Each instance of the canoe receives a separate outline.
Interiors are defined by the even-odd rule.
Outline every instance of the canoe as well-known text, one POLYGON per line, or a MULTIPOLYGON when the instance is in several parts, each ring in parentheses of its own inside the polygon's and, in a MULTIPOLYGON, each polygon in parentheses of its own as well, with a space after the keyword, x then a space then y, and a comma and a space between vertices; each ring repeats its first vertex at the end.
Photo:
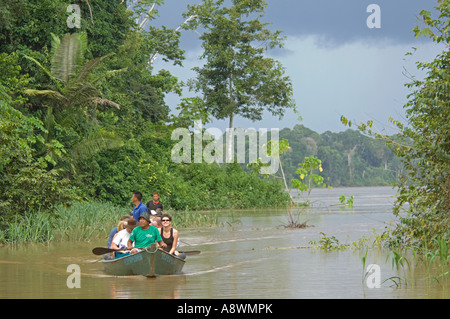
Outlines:
POLYGON ((151 246, 143 249, 137 253, 119 258, 110 260, 103 259, 102 261, 105 273, 116 276, 123 276, 140 275, 150 277, 161 275, 170 275, 180 273, 185 263, 185 261, 162 250, 157 248, 156 244, 152 244, 151 246))

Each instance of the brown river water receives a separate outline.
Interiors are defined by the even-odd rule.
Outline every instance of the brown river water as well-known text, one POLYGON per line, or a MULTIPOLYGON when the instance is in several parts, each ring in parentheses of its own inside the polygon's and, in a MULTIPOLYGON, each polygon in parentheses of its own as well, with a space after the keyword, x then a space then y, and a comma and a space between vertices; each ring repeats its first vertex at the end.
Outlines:
POLYGON ((326 251, 311 247, 310 240, 321 240, 321 232, 337 238, 343 243, 349 243, 363 236, 371 237, 374 231, 381 232, 394 218, 392 213, 395 191, 388 187, 367 188, 338 188, 331 190, 314 190, 311 198, 312 206, 300 214, 300 221, 315 227, 291 230, 280 226, 287 222, 287 210, 259 210, 225 213, 220 217, 223 227, 187 229, 180 232, 183 250, 200 250, 202 254, 187 257, 182 274, 149 278, 139 276, 125 277, 115 277, 104 274, 99 257, 90 253, 93 247, 106 245, 106 241, 65 243, 37 244, 15 247, 0 247, 0 299, 11 298, 93 298, 97 299, 124 298, 149 299, 161 298, 206 299, 270 299, 332 298, 450 298, 450 287, 446 284, 433 283, 425 270, 416 269, 406 283, 398 287, 388 278, 402 274, 393 269, 385 249, 368 249, 366 265, 375 264, 379 266, 378 275, 383 283, 374 288, 363 277, 362 257, 366 254, 366 249, 354 249, 326 251), (69 265, 79 265, 81 272, 79 287, 69 288, 66 281, 72 272, 68 269, 69 265), (354 195, 354 208, 344 208, 337 206, 339 195, 354 195))

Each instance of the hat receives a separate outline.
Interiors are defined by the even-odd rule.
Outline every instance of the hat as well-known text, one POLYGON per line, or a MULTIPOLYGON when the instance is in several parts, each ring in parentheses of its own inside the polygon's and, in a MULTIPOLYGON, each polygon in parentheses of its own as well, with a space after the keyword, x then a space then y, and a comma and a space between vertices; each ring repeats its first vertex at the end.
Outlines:
POLYGON ((151 210, 151 215, 154 217, 161 217, 162 215, 160 208, 155 209, 157 210, 151 210))
POLYGON ((150 224, 151 220, 150 222, 150 216, 149 216, 148 212, 143 212, 138 219, 142 218, 146 219, 150 224))
POLYGON ((133 229, 136 227, 137 227, 137 222, 133 219, 131 219, 125 222, 125 226, 128 228, 133 229))

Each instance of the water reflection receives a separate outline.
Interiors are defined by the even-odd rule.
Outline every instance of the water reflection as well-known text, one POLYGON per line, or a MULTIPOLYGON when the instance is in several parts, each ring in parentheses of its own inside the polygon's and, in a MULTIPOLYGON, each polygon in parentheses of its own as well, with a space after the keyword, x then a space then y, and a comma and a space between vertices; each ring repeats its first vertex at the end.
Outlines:
POLYGON ((107 280, 110 293, 109 298, 118 299, 180 299, 180 287, 186 283, 186 277, 183 273, 179 275, 163 276, 156 278, 137 277, 117 278, 107 280))
MULTIPOLYGON (((281 226, 286 220, 287 210, 261 210, 224 214, 221 220, 227 226, 216 228, 187 229, 181 234, 185 250, 202 250, 200 255, 188 257, 183 274, 153 278, 108 276, 102 272, 102 264, 90 252, 92 247, 105 245, 102 243, 56 243, 43 247, 39 245, 23 246, 19 249, 0 247, 0 298, 143 298, 147 299, 166 298, 278 298, 449 298, 448 286, 429 285, 425 270, 417 269, 406 286, 394 288, 388 280, 378 289, 369 289, 364 281, 361 259, 366 250, 351 250, 324 252, 310 247, 310 240, 319 240, 321 232, 345 242, 364 236, 370 236, 373 231, 382 231, 386 225, 393 221, 392 208, 394 192, 389 188, 351 188, 353 189, 321 190, 312 193, 313 207, 299 212, 299 220, 315 227, 303 229, 288 230, 281 226), (66 285, 68 264, 79 264, 81 268, 81 289, 69 289, 66 285), (355 196, 353 209, 342 209, 333 205, 340 194, 355 196)), ((374 249, 368 251, 367 264, 373 263, 380 266, 382 280, 398 275, 386 261, 386 251, 374 249)))

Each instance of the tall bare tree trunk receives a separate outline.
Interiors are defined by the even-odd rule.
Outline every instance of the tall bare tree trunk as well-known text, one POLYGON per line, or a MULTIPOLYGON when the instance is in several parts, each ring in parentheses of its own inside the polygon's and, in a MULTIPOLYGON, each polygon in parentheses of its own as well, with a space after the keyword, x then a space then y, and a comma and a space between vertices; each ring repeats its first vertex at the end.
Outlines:
MULTIPOLYGON (((233 129, 233 121, 234 117, 233 113, 231 113, 229 119, 230 119, 227 143, 227 148, 226 163, 232 163, 233 161, 234 146, 233 129)), ((230 73, 229 82, 230 103, 231 105, 234 103, 233 92, 233 83, 232 76, 230 73)))
POLYGON ((230 115, 230 121, 228 134, 227 143, 227 148, 226 163, 231 163, 233 162, 234 148, 233 128, 233 115, 230 115))
POLYGON ((290 197, 290 205, 291 207, 295 206, 295 203, 290 192, 289 188, 288 188, 284 172, 281 161, 281 158, 279 158, 279 163, 282 176, 285 188, 288 193, 290 197))
POLYGON ((354 179, 353 178, 353 171, 354 169, 352 165, 352 158, 357 148, 357 145, 355 145, 352 150, 349 151, 347 155, 348 159, 348 163, 349 171, 350 180, 354 179))

